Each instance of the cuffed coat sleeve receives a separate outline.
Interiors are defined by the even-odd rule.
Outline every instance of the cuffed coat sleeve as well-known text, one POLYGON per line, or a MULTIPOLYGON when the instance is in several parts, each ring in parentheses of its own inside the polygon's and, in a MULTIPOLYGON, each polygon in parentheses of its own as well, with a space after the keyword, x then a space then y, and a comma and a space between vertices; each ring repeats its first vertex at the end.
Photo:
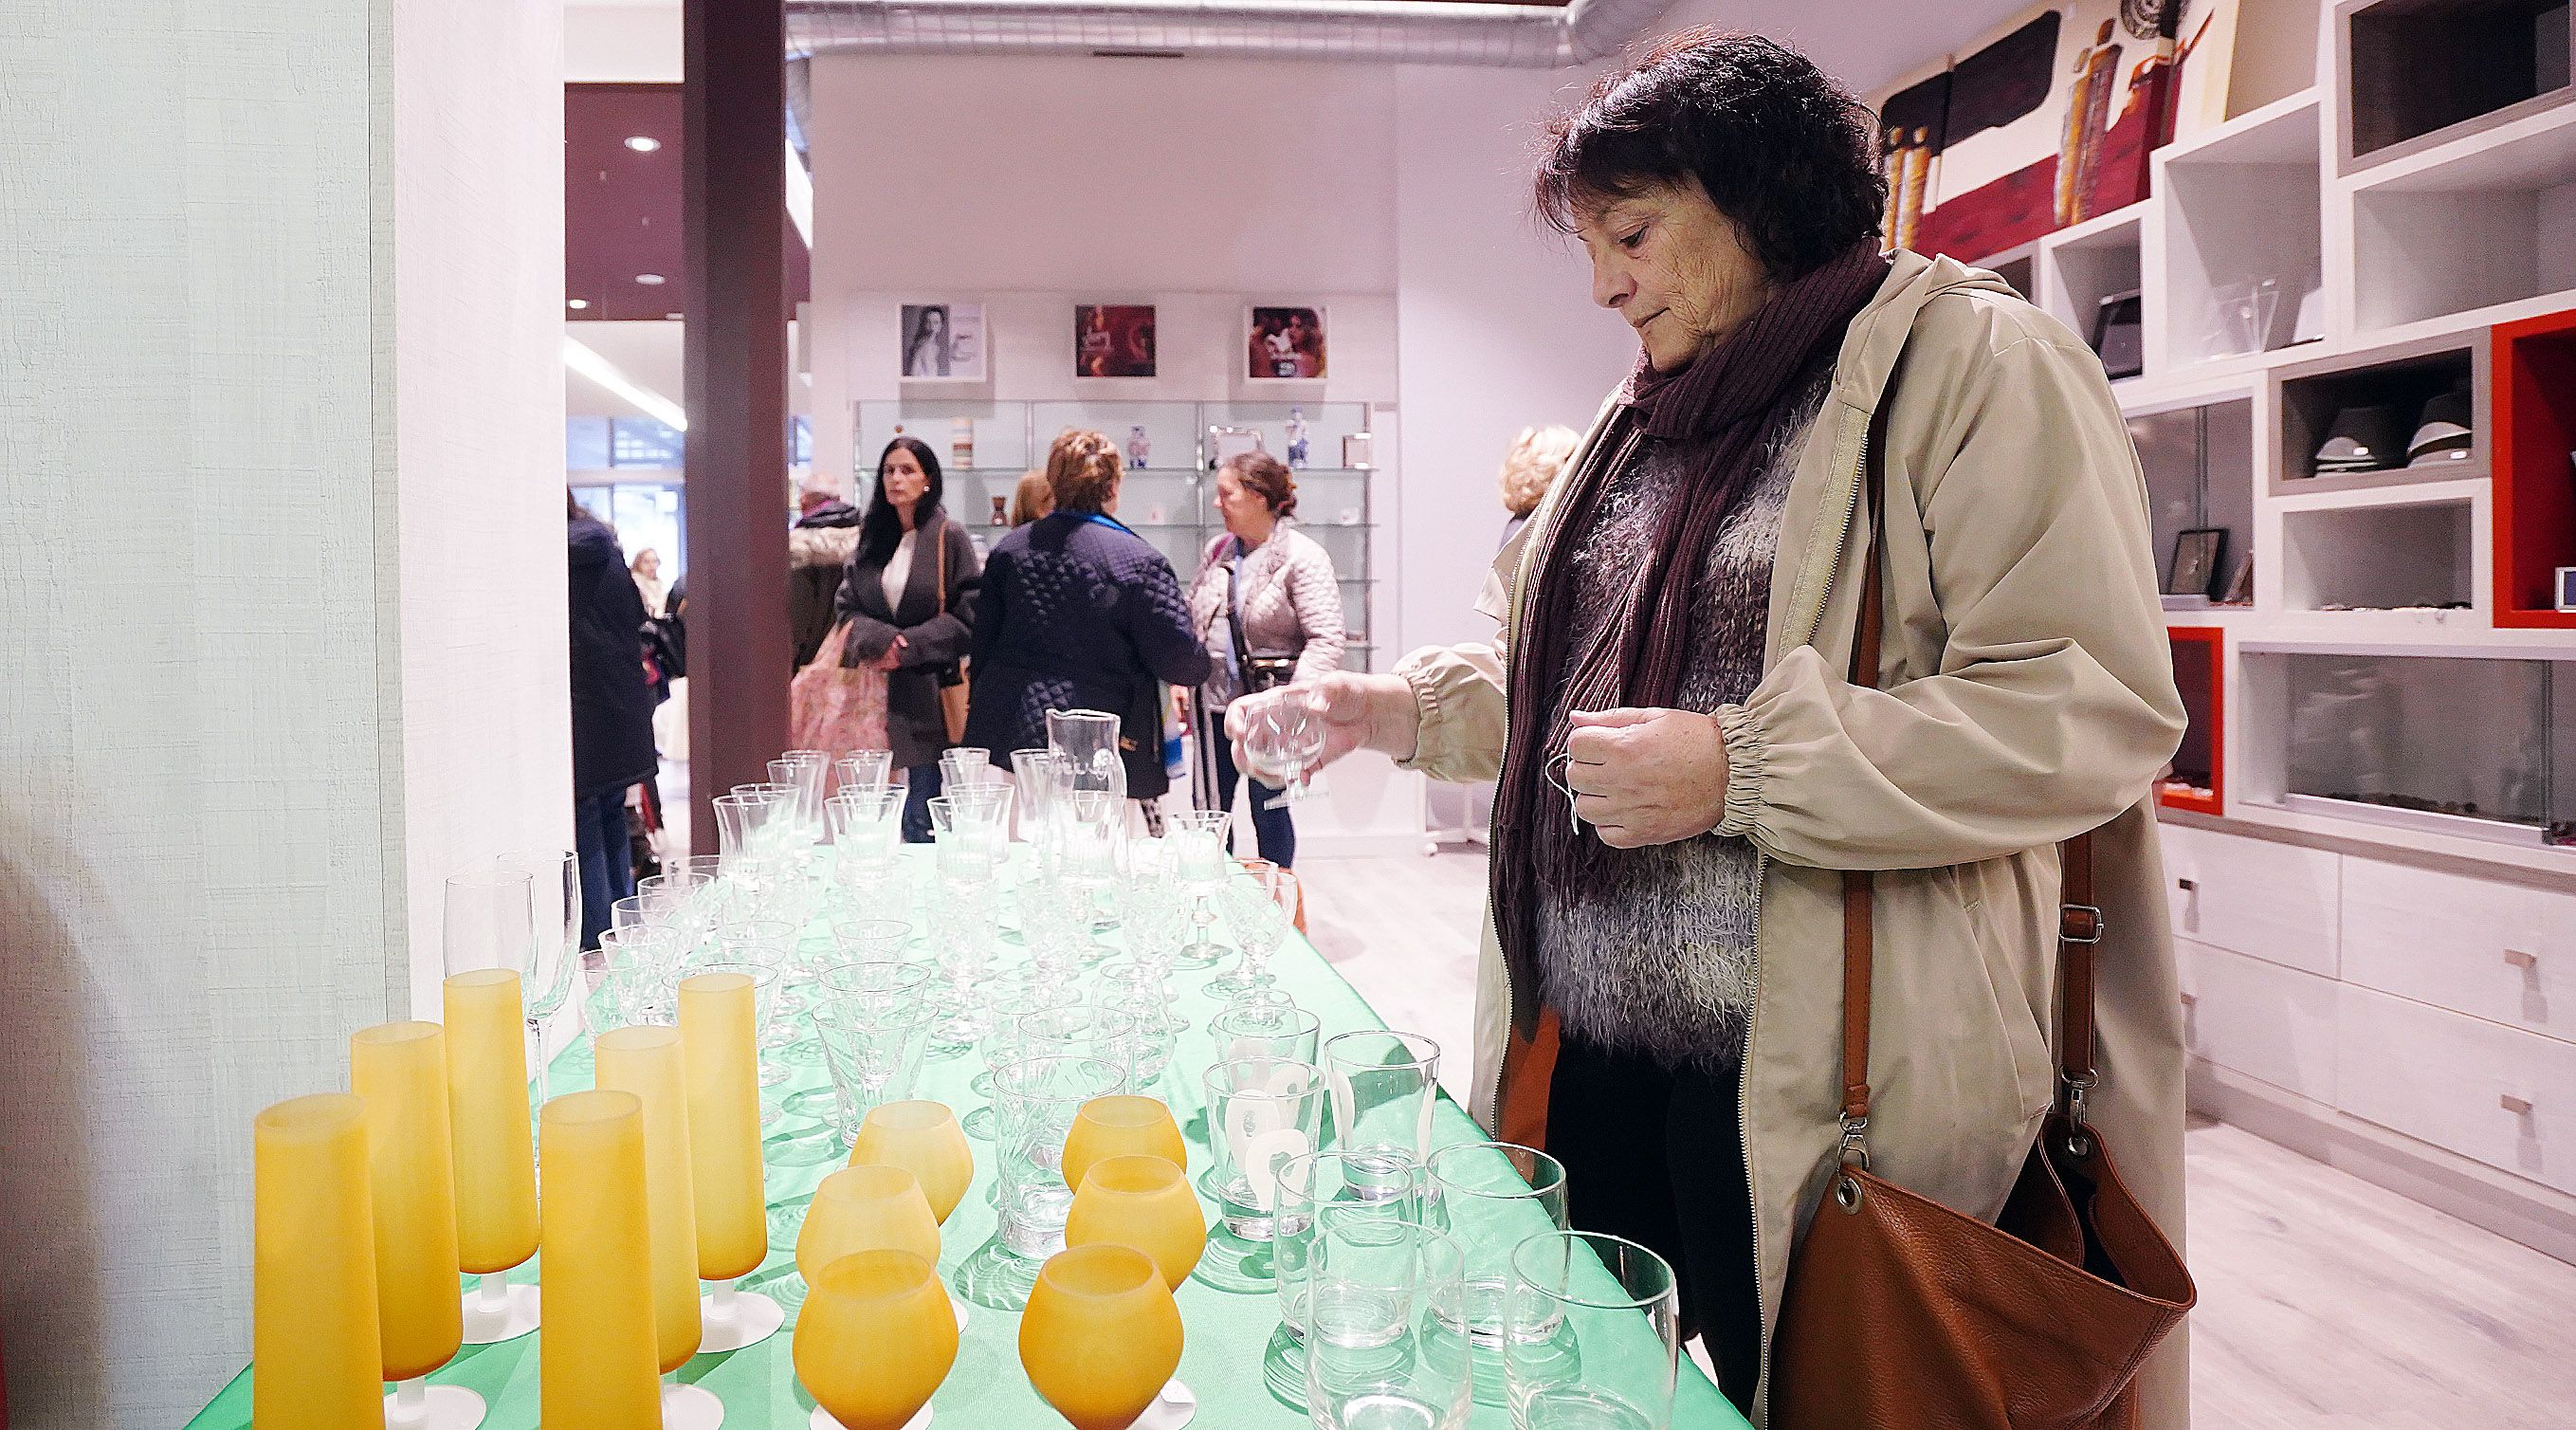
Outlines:
POLYGON ((1743 835, 1778 860, 1815 867, 1894 869, 1964 864, 2050 844, 2106 822, 2138 801, 2176 746, 2184 723, 2160 615, 2141 473, 2098 362, 2073 342, 2024 333, 1967 362, 1919 363, 1899 381, 1896 431, 1919 434, 1910 449, 1887 451, 1890 582, 1928 581, 1944 630, 1888 628, 1890 664, 1903 648, 1940 651, 1938 672, 1879 690, 1857 687, 1812 646, 1787 653, 1743 703, 1720 709, 1731 776, 1720 834, 1743 835), (1920 514, 1920 538, 1904 530, 1920 514))
POLYGON ((906 668, 946 666, 969 654, 982 575, 980 561, 964 528, 954 521, 942 521, 941 534, 945 556, 947 585, 940 610, 929 620, 902 630, 905 643, 898 666, 906 668))

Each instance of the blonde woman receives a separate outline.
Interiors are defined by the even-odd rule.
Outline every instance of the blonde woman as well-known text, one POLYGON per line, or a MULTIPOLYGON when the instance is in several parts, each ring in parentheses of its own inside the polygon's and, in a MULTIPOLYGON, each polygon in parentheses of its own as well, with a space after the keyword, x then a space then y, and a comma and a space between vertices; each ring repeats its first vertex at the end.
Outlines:
POLYGON ((1509 515, 1501 540, 1506 545, 1514 538, 1556 480, 1579 443, 1579 434, 1562 424, 1541 427, 1524 427, 1507 452, 1500 470, 1498 483, 1503 506, 1509 515))
POLYGON ((1056 503, 1044 469, 1031 469, 1017 481, 1009 511, 1009 525, 1013 528, 1025 526, 1051 513, 1056 503))

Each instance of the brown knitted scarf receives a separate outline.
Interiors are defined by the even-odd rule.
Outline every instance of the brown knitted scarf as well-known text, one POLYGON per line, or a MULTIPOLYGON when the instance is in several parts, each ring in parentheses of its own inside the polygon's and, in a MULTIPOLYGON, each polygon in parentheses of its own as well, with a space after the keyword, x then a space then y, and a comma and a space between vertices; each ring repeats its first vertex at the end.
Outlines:
MULTIPOLYGON (((1622 852, 1572 828, 1565 798, 1544 777, 1549 758, 1565 748, 1572 712, 1673 705, 1694 644, 1691 615, 1700 564, 1755 473, 1760 440, 1796 379, 1838 343, 1851 318, 1877 290, 1890 268, 1873 244, 1864 244, 1778 289, 1737 331, 1675 373, 1657 375, 1640 360, 1609 426, 1570 482, 1531 569, 1527 606, 1508 680, 1509 707, 1516 715, 1497 794, 1499 836, 1494 863, 1498 934, 1517 975, 1531 973, 1538 890, 1583 888, 1614 894, 1623 873, 1622 852), (1588 646, 1569 649, 1575 589, 1571 564, 1613 481, 1649 439, 1684 443, 1696 470, 1659 515, 1652 551, 1588 646), (1561 696, 1553 687, 1560 672, 1568 672, 1561 696)), ((1534 1025, 1538 1009, 1523 1009, 1524 1032, 1534 1025)))

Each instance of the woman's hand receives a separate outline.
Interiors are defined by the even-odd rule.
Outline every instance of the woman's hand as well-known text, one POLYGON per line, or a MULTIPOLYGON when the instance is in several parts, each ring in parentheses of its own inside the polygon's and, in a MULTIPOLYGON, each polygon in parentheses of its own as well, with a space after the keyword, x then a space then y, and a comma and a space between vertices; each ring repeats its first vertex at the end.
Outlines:
MULTIPOLYGON (((1399 760, 1412 758, 1418 746, 1419 712, 1410 684, 1400 675, 1339 672, 1289 687, 1311 701, 1325 728, 1325 745, 1308 774, 1360 749, 1373 749, 1399 760)), ((1225 727, 1238 769, 1256 772, 1268 783, 1277 772, 1257 768, 1246 752, 1243 740, 1249 703, 1267 696, 1238 699, 1227 707, 1225 727)))
POLYGON ((901 651, 906 648, 907 643, 901 635, 896 635, 886 650, 876 661, 877 668, 890 672, 899 668, 901 651))
POLYGON ((1729 766, 1722 730, 1713 716, 1675 709, 1623 708, 1573 714, 1567 744, 1567 784, 1576 792, 1575 811, 1612 848, 1633 848, 1677 842, 1713 830, 1724 816, 1729 766))

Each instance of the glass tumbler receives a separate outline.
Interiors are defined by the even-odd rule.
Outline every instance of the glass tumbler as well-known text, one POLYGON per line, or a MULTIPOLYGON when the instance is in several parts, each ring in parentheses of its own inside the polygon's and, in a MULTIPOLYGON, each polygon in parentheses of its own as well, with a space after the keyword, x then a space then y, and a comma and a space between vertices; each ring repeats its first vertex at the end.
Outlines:
POLYGON ((1320 1216, 1328 1208, 1350 1209, 1336 1213, 1344 1218, 1370 1217, 1417 1226, 1421 1221, 1421 1166, 1401 1154, 1321 1152, 1287 1160, 1278 1166, 1273 1257, 1284 1326, 1301 1341, 1306 1333, 1307 1261, 1313 1250, 1320 1216))
POLYGON ((1322 1052, 1335 1118, 1334 1143, 1342 1150, 1393 1153, 1418 1163, 1427 1155, 1437 1088, 1436 1076, 1440 1052, 1438 1042, 1419 1034, 1379 1030, 1343 1032, 1325 1042, 1322 1052))
POLYGON ((1543 1151, 1510 1143, 1482 1142, 1441 1147, 1425 1162, 1424 1223, 1451 1235, 1467 1257, 1462 1329, 1482 1348, 1496 1344, 1501 1337, 1513 1249, 1530 1236, 1562 1231, 1569 1227, 1565 1167, 1543 1151))
MULTIPOLYGON (((1365 1214, 1366 1209, 1345 1205, 1321 1209, 1307 1260, 1306 1402, 1318 1430, 1371 1430, 1397 1424, 1412 1430, 1463 1430, 1471 1410, 1473 1357, 1461 1324, 1464 1254, 1454 1241, 1432 1229, 1365 1214)), ((1589 1426, 1595 1422, 1575 1420, 1546 1425, 1589 1426)))
MULTIPOLYGON (((1314 1152, 1319 1139, 1325 1092, 1322 1073, 1309 1062, 1263 1056, 1244 1056, 1225 1060, 1208 1069, 1204 1077, 1212 1167, 1208 1189, 1218 1201, 1224 1230, 1245 1242, 1266 1243, 1272 1238, 1279 1201, 1279 1173, 1286 1163, 1314 1152)), ((1221 1289, 1254 1292, 1269 1289, 1266 1276, 1248 1275, 1221 1289)))
POLYGON ((1554 1232, 1529 1237, 1514 1250, 1501 1345, 1504 1392, 1516 1426, 1660 1427, 1672 1424, 1678 1360, 1678 1302, 1673 1270, 1658 1254, 1631 1241, 1596 1233, 1554 1232))
POLYGON ((1021 1059, 996 1071, 998 1252, 1019 1264, 998 1269, 1010 1273, 966 1288, 969 1298, 999 1309, 1016 1310, 1023 1306, 1038 1263, 1064 1248, 1063 1230, 1073 1193, 1062 1177, 1063 1143, 1081 1106, 1093 1098, 1126 1091, 1123 1071, 1109 1061, 1067 1053, 1039 1052, 1033 1044, 1021 1059))

